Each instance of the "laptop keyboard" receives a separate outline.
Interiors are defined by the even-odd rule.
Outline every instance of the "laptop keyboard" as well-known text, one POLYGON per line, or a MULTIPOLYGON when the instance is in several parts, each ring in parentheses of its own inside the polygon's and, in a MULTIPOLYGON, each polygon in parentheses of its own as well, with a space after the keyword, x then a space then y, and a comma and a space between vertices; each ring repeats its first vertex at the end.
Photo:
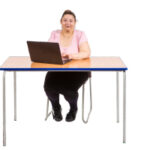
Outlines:
POLYGON ((64 65, 66 63, 72 60, 70 59, 63 59, 63 61, 62 59, 64 65))

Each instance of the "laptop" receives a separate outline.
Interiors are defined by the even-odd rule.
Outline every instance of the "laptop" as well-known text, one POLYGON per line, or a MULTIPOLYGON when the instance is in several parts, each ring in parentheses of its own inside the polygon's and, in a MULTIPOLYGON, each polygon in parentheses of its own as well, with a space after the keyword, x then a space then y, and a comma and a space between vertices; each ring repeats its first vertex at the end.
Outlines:
POLYGON ((57 64, 64 64, 70 61, 72 59, 63 59, 61 55, 60 48, 58 43, 46 42, 31 41, 27 41, 28 48, 31 60, 31 61, 36 62, 44 63, 57 64))

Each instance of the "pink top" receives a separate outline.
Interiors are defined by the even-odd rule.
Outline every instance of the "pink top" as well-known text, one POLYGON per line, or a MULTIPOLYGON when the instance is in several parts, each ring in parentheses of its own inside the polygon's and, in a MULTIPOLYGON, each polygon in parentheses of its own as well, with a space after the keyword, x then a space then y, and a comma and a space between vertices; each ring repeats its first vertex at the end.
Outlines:
POLYGON ((84 42, 87 42, 87 39, 84 32, 78 30, 74 30, 72 41, 70 45, 71 46, 66 47, 62 47, 60 44, 60 36, 61 30, 55 30, 57 31, 52 31, 51 35, 48 41, 50 42, 54 42, 59 43, 60 48, 61 52, 62 53, 69 54, 73 54, 78 53, 80 44, 84 42))

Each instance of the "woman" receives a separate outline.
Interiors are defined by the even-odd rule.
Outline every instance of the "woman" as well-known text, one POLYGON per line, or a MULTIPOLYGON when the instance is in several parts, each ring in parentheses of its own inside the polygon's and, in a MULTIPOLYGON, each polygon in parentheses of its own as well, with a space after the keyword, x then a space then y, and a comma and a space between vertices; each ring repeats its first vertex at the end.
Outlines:
MULTIPOLYGON (((78 89, 85 83, 88 78, 88 72, 48 72, 45 79, 44 88, 46 94, 51 102, 53 111, 53 117, 56 121, 60 121, 62 120, 61 107, 59 103, 59 94, 62 94, 68 102, 70 106, 70 110, 66 116, 66 121, 71 121, 75 120, 77 111, 78 89)), ((62 57, 72 59, 81 59, 88 58, 90 55, 90 50, 86 36, 85 36, 84 32, 76 30, 75 29, 76 22, 76 18, 75 14, 71 11, 70 10, 66 10, 63 14, 60 21, 62 28, 62 30, 57 30, 52 32, 50 37, 49 42, 55 42, 59 43, 60 48, 62 56, 62 57)))

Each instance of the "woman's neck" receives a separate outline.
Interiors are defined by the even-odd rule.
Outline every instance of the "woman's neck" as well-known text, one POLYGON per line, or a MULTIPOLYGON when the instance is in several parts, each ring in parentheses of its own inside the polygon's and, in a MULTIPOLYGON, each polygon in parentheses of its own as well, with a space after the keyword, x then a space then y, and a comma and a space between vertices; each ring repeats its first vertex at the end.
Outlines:
POLYGON ((74 31, 66 31, 62 30, 61 34, 65 37, 68 38, 66 37, 71 37, 73 35, 74 31))

